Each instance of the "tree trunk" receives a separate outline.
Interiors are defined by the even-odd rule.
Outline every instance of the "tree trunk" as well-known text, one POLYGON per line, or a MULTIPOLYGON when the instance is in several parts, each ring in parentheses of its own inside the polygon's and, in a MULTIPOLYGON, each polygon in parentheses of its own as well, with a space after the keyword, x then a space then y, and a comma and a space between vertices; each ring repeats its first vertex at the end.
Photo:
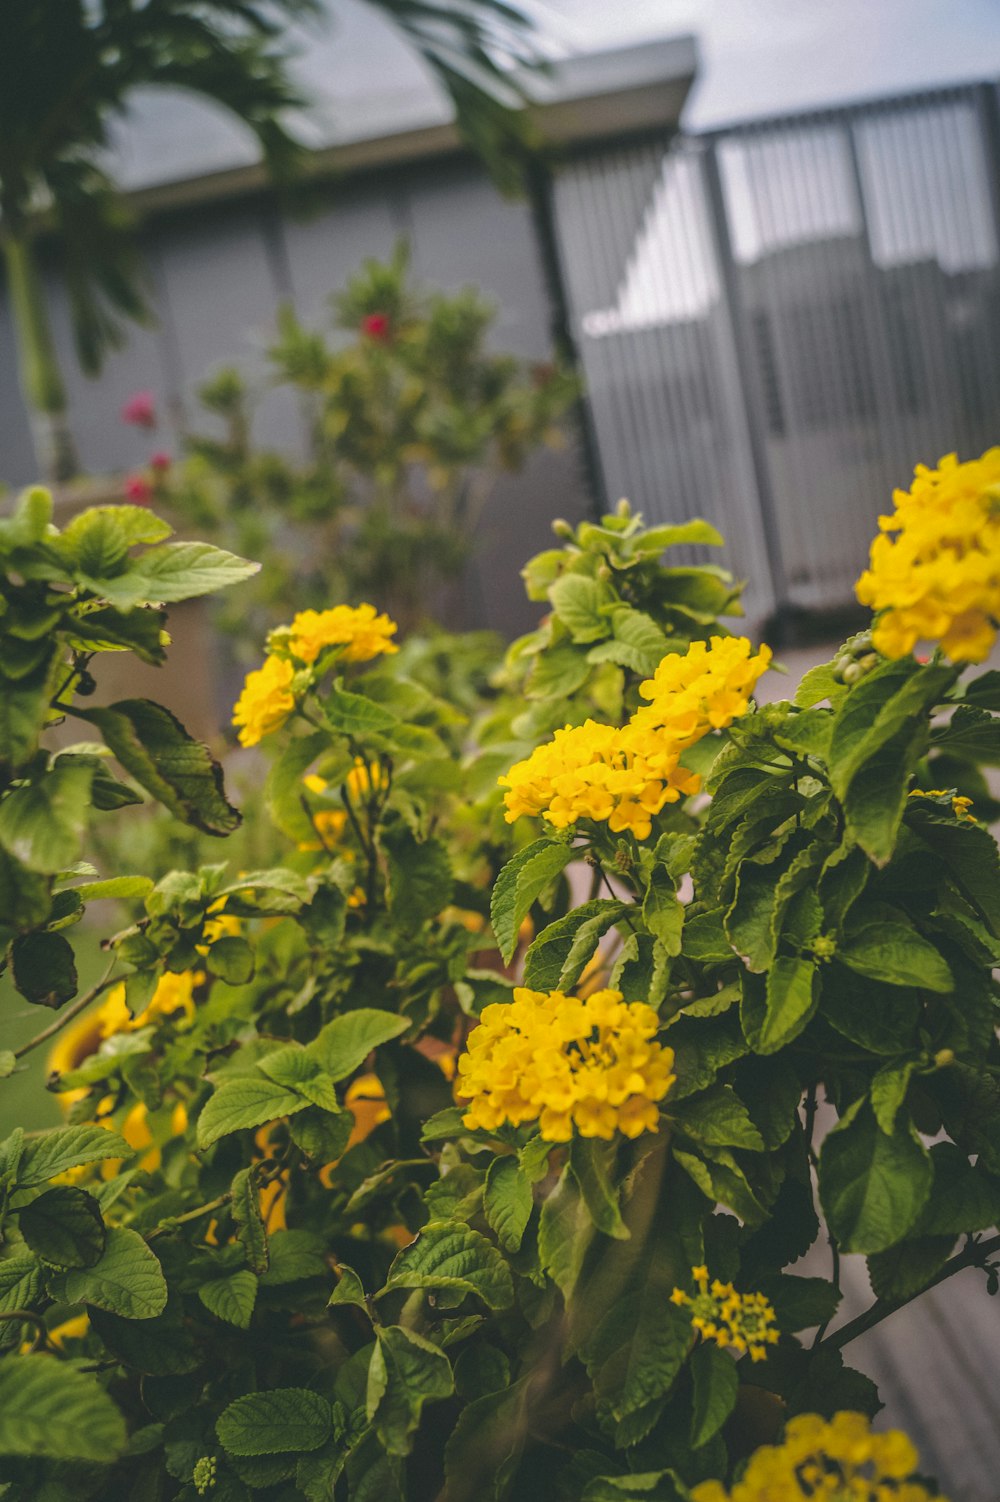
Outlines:
POLYGON ((20 385, 31 421, 36 457, 44 480, 56 484, 71 479, 78 471, 77 456, 67 417, 67 400, 54 343, 43 288, 28 238, 8 233, 2 241, 11 310, 16 339, 20 385))

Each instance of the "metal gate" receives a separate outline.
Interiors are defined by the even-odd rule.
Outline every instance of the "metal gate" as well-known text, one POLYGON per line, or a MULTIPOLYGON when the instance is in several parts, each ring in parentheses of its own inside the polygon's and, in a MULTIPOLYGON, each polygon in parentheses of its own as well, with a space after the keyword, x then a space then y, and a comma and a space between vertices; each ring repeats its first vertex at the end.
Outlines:
POLYGON ((994 85, 977 85, 756 122, 703 136, 650 141, 593 152, 562 167, 555 183, 556 223, 574 332, 584 368, 607 501, 626 495, 654 521, 705 515, 727 535, 729 567, 750 581, 747 612, 756 620, 776 609, 831 609, 849 603, 879 513, 889 508, 893 486, 907 484, 914 464, 956 449, 966 457, 1000 440, 1000 306, 997 95, 994 85))

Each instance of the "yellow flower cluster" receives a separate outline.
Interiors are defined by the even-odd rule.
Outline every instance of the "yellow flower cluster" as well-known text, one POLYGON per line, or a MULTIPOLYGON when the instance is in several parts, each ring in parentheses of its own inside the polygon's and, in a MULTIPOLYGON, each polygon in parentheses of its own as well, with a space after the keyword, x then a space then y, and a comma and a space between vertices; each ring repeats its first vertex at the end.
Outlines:
POLYGON ((947 656, 957 662, 981 662, 988 654, 995 640, 1000 619, 1000 448, 989 449, 980 459, 961 463, 954 454, 942 458, 936 471, 919 464, 911 490, 894 492, 895 513, 879 518, 880 533, 871 545, 870 565, 855 585, 859 601, 880 613, 873 629, 873 643, 878 652, 891 659, 906 656, 920 640, 939 642, 947 656))
POLYGON ((912 789, 907 796, 935 799, 950 798, 952 811, 957 819, 971 822, 975 822, 975 816, 970 811, 973 805, 973 800, 967 796, 959 795, 947 790, 936 789, 932 790, 912 789))
POLYGON ((270 654, 261 668, 248 674, 242 691, 233 711, 232 723, 239 728, 238 740, 245 747, 251 747, 259 743, 263 737, 281 728, 295 707, 295 697, 292 686, 295 669, 289 661, 270 654))
POLYGON ((660 1023, 653 1009, 642 1003, 625 1003, 619 991, 599 990, 584 998, 515 988, 512 1002, 487 1005, 458 1062, 457 1098, 472 1102, 462 1119, 468 1128, 494 1131, 504 1123, 516 1126, 537 1120, 545 1141, 569 1142, 575 1128, 581 1136, 611 1139, 618 1130, 631 1139, 658 1128, 658 1105, 673 1083, 674 1052, 654 1040, 660 1023))
POLYGON ((759 1293, 739 1294, 731 1284, 713 1280, 710 1286, 707 1266, 695 1266, 691 1273, 698 1290, 693 1296, 678 1287, 673 1290, 670 1301, 676 1305, 690 1307, 692 1324, 705 1340, 713 1340, 722 1348, 731 1348, 741 1353, 749 1353, 752 1361, 757 1362, 766 1359, 768 1345, 776 1344, 779 1338, 774 1310, 765 1296, 759 1293))
POLYGON ((707 1481, 692 1488, 691 1502, 816 1502, 945 1502, 944 1498, 913 1477, 920 1458, 910 1440, 902 1431, 872 1433, 869 1420, 858 1412, 838 1412, 830 1422, 815 1414, 801 1414, 788 1421, 782 1445, 761 1447, 752 1456, 740 1480, 728 1491, 720 1481, 707 1481))
POLYGON ((670 654, 661 661, 653 678, 640 685, 640 693, 649 701, 621 728, 588 720, 584 725, 564 727, 498 780, 505 792, 506 820, 511 823, 523 814, 540 815, 557 828, 565 828, 582 818, 607 823, 613 833, 631 830, 640 840, 650 835, 652 819, 666 804, 699 790, 700 778, 680 765, 683 752, 712 730, 722 728, 747 711, 754 686, 771 659, 767 646, 753 657, 748 639, 711 637, 711 643, 696 642, 683 654, 670 654))
POLYGON ((309 610, 296 614, 288 630, 288 648, 295 657, 307 664, 314 663, 321 652, 332 646, 343 646, 342 660, 359 662, 371 660, 377 656, 398 652, 398 646, 390 640, 399 627, 384 613, 378 614, 373 605, 365 603, 356 608, 340 605, 321 612, 309 610))
POLYGON ((249 673, 233 712, 232 722, 239 730, 239 742, 249 748, 280 728, 295 709, 296 687, 296 662, 304 667, 312 665, 326 648, 341 646, 340 659, 361 663, 383 654, 395 653, 399 648, 390 639, 399 627, 385 614, 378 614, 373 605, 365 603, 356 608, 340 605, 321 612, 310 610, 298 613, 289 626, 277 628, 268 638, 269 653, 261 668, 249 673))

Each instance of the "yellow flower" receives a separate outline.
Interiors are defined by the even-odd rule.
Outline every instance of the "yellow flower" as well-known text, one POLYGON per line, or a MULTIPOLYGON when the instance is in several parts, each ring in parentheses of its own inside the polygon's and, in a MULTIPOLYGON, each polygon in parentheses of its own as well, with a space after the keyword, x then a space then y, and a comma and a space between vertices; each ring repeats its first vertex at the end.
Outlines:
POLYGON ((160 978, 150 1001, 142 1012, 133 1017, 126 1004, 126 991, 123 983, 112 988, 97 1014, 101 1041, 121 1032, 134 1031, 151 1023, 158 1017, 167 1017, 181 1011, 188 1021, 193 1020, 195 1009, 193 991, 206 980, 204 973, 199 971, 184 972, 177 974, 167 971, 160 978))
POLYGON ((361 756, 355 758, 354 767, 347 773, 346 784, 348 795, 355 800, 366 798, 373 792, 381 791, 386 785, 387 775, 378 760, 367 764, 361 756))
POLYGON ((294 669, 291 663, 272 655, 267 657, 262 667, 248 674, 241 694, 234 708, 232 723, 239 728, 239 742, 246 747, 255 746, 265 736, 281 728, 295 707, 295 697, 291 687, 294 676, 294 669))
POLYGON ((857 1412, 838 1412, 830 1422, 815 1414, 803 1414, 789 1419, 781 1445, 760 1447, 751 1457, 741 1477, 728 1492, 718 1480, 697 1484, 691 1492, 692 1502, 802 1502, 826 1498, 831 1502, 947 1502, 914 1476, 920 1459, 915 1448, 903 1432, 872 1433, 868 1418, 857 1412))
POLYGON ((457 1098, 471 1102, 462 1120, 467 1127, 495 1131, 499 1126, 538 1122, 543 1139, 566 1143, 577 1129, 581 1136, 612 1139, 618 1130, 631 1139, 658 1128, 658 1105, 673 1083, 674 1052, 654 1040, 660 1023, 656 1013, 644 1003, 625 1003, 619 991, 600 990, 585 998, 514 988, 512 1002, 487 1005, 458 1062, 457 1098))
POLYGON ((753 657, 748 639, 712 637, 710 644, 695 642, 685 654, 669 654, 639 690, 651 703, 640 708, 622 728, 591 721, 562 729, 498 780, 505 791, 506 819, 511 823, 523 814, 540 815, 557 828, 565 828, 583 818, 606 823, 615 834, 629 829, 639 840, 649 837, 653 818, 667 804, 700 790, 700 778, 679 764, 684 751, 713 730, 722 728, 747 711, 753 687, 771 659, 767 646, 753 657))
POLYGON ((909 792, 908 797, 919 797, 938 800, 945 799, 950 800, 952 812, 957 819, 972 822, 976 821, 975 815, 970 812, 973 805, 973 800, 967 796, 959 795, 953 790, 943 790, 939 789, 931 790, 913 789, 909 792))
POLYGON ((399 647, 389 639, 399 628, 385 613, 379 614, 371 604, 363 604, 356 608, 340 605, 324 611, 307 610, 296 615, 288 629, 288 648, 295 657, 307 664, 313 663, 326 648, 334 646, 343 646, 342 659, 348 661, 366 661, 382 654, 395 653, 399 647))
POLYGON ((311 814, 311 820, 316 831, 317 840, 298 842, 298 850, 303 852, 329 849, 336 845, 344 829, 347 819, 347 813, 341 809, 332 808, 319 810, 311 814))
POLYGON ((728 1283, 712 1280, 710 1285, 707 1266, 697 1266, 691 1269, 697 1291, 693 1296, 676 1287, 670 1297, 673 1304, 690 1308, 692 1325, 706 1340, 714 1340, 721 1348, 731 1348, 741 1353, 749 1353, 752 1361, 757 1362, 766 1358, 768 1345, 777 1343, 779 1337, 774 1310, 765 1296, 759 1293, 740 1294, 728 1283))
POLYGON ((981 662, 988 654, 996 638, 1000 609, 1000 448, 989 449, 980 459, 960 463, 954 454, 944 457, 936 470, 918 464, 911 490, 894 492, 894 513, 879 519, 880 532, 871 545, 869 566, 855 585, 858 599, 879 613, 873 631, 873 646, 885 657, 898 658, 911 653, 919 640, 934 641, 955 662, 981 662))

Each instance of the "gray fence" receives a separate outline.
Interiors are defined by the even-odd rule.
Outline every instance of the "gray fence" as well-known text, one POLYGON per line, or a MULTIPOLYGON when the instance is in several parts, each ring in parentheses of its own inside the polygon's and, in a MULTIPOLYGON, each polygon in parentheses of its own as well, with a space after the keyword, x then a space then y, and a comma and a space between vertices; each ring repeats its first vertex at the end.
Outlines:
POLYGON ((607 500, 626 495, 657 522, 705 513, 727 534, 729 565, 751 581, 748 610, 756 618, 776 609, 829 609, 848 603, 879 513, 888 509, 893 486, 907 484, 914 464, 956 449, 966 457, 1000 440, 1000 307, 997 96, 993 85, 978 85, 747 124, 702 137, 643 141, 578 158, 560 171, 555 194, 557 224, 575 334, 586 374, 607 500))

